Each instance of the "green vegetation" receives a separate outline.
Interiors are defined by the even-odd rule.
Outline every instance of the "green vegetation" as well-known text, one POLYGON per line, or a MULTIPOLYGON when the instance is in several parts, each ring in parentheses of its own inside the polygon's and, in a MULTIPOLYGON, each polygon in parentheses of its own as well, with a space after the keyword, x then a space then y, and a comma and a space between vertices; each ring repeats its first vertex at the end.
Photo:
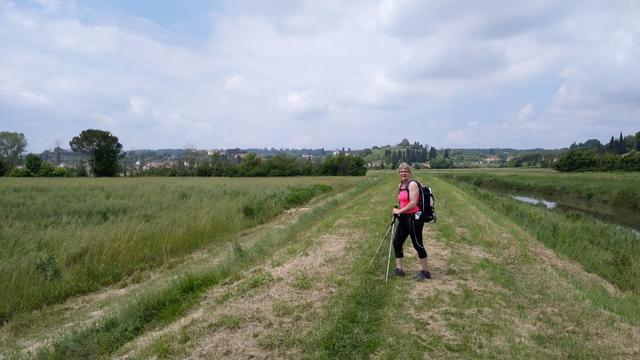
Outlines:
POLYGON ((563 171, 640 171, 640 152, 635 152, 627 154, 621 155, 613 153, 599 154, 595 150, 588 148, 577 148, 569 151, 560 157, 554 167, 558 170, 563 171))
POLYGON ((351 156, 341 155, 329 156, 323 161, 315 161, 299 159, 280 154, 270 158, 261 158, 252 153, 244 154, 242 160, 238 163, 227 156, 222 156, 216 153, 209 157, 194 158, 184 161, 172 162, 163 167, 140 171, 133 171, 132 175, 187 176, 266 177, 301 176, 364 176, 366 172, 366 167, 363 159, 358 156, 351 156))
POLYGON ((303 204, 318 195, 333 190, 340 191, 360 180, 353 178, 295 178, 276 181, 265 179, 146 179, 58 179, 0 179, 0 319, 4 322, 18 313, 35 309, 45 304, 57 303, 73 295, 95 290, 120 280, 129 275, 165 264, 170 259, 188 254, 204 244, 223 242, 239 232, 269 220, 286 209, 303 204))
POLYGON ((19 163, 20 157, 27 145, 27 141, 23 133, 0 131, 0 162, 4 163, 8 169, 11 169, 19 163))
MULTIPOLYGON (((205 290, 226 280, 261 261, 267 256, 277 251, 279 247, 289 242, 296 236, 307 229, 310 224, 322 217, 340 204, 338 200, 325 203, 300 217, 295 224, 276 236, 263 238, 246 249, 237 244, 233 245, 229 255, 221 263, 210 270, 195 274, 191 274, 174 282, 164 289, 146 295, 117 314, 99 323, 66 337, 52 347, 38 354, 39 359, 76 359, 94 358, 110 354, 143 332, 167 323, 186 312, 199 299, 205 290)), ((232 315, 227 315, 216 324, 225 327, 239 326, 239 319, 232 315)), ((357 194, 373 184, 370 182, 361 184, 356 190, 357 194)), ((262 283, 256 284, 256 280, 252 280, 254 288, 262 283)))
MULTIPOLYGON (((433 280, 419 282, 411 277, 419 268, 418 259, 409 242, 405 243, 407 277, 384 280, 386 250, 367 267, 388 224, 398 178, 392 171, 375 171, 352 190, 327 195, 298 210, 260 226, 202 246, 194 257, 175 258, 176 268, 158 267, 146 281, 110 294, 90 294, 28 315, 32 327, 18 332, 12 320, 0 329, 0 356, 50 358, 249 358, 253 357, 326 359, 333 358, 578 358, 636 358, 640 350, 639 246, 629 232, 576 213, 555 213, 474 187, 451 176, 472 171, 414 171, 415 178, 435 189, 439 222, 426 225, 424 235, 433 280)), ((507 170, 483 173, 512 177, 559 176, 554 182, 578 188, 593 174, 559 174, 549 171, 507 170)), ((277 179, 298 190, 329 185, 337 192, 358 181, 353 178, 332 178, 296 183, 296 178, 277 179)), ((172 189, 178 184, 207 183, 209 179, 184 179, 174 184, 167 179, 118 179, 124 183, 157 181, 172 189)), ((43 277, 57 278, 55 260, 42 256, 37 266, 43 277)), ((275 179, 232 179, 264 187, 275 179)), ((635 174, 596 174, 613 182, 635 174)), ((238 205, 235 217, 252 218, 244 213, 238 205)))
POLYGON ((596 207, 601 205, 630 210, 640 211, 640 173, 613 173, 609 174, 599 173, 582 173, 576 174, 560 173, 542 169, 536 170, 523 170, 517 171, 504 169, 506 170, 461 170, 438 173, 438 176, 464 182, 479 187, 495 190, 509 190, 549 196, 581 204, 585 207, 596 207))
POLYGON ((578 144, 574 143, 570 146, 569 151, 563 154, 554 165, 557 170, 564 171, 640 171, 640 131, 634 135, 623 136, 621 132, 618 139, 612 136, 608 144, 602 145, 598 139, 590 139, 583 143, 578 144))
POLYGON ((118 161, 121 156, 122 144, 119 143, 118 138, 107 131, 91 129, 88 129, 83 131, 77 136, 72 139, 69 144, 72 150, 89 156, 89 164, 92 172, 96 177, 111 176, 116 176, 119 171, 118 161))
POLYGON ((551 212, 545 209, 516 202, 512 199, 475 188, 469 187, 465 191, 480 199, 491 208, 507 216, 526 229, 539 240, 554 250, 582 264, 586 270, 600 275, 616 285, 623 290, 630 290, 640 295, 640 243, 636 237, 631 231, 622 229, 596 221, 589 217, 576 212, 563 213, 551 212))

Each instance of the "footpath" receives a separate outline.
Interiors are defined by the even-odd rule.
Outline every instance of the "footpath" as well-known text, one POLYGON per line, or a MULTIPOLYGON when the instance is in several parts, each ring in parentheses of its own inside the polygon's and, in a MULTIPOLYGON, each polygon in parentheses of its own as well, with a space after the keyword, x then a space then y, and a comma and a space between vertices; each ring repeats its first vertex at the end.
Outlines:
MULTIPOLYGON (((78 344, 65 339, 88 329, 103 329, 94 325, 133 303, 152 287, 170 283, 186 273, 207 273, 224 265, 230 268, 194 297, 185 296, 183 309, 162 321, 153 320, 120 343, 101 353, 99 349, 88 357, 139 358, 483 358, 640 358, 640 303, 636 295, 623 293, 601 278, 584 271, 580 265, 553 253, 520 227, 454 185, 435 178, 419 178, 436 191, 438 222, 426 225, 424 235, 433 279, 419 282, 411 277, 418 269, 417 257, 408 240, 405 245, 407 277, 384 280, 387 250, 381 252, 371 268, 367 267, 388 225, 398 179, 391 174, 375 175, 383 178, 355 190, 296 209, 238 239, 223 250, 197 252, 183 264, 136 285, 89 295, 61 305, 39 329, 13 343, 14 350, 1 354, 5 358, 32 356, 62 358, 60 351, 42 352, 52 344, 78 344)), ((108 329, 101 336, 110 337, 108 329)))

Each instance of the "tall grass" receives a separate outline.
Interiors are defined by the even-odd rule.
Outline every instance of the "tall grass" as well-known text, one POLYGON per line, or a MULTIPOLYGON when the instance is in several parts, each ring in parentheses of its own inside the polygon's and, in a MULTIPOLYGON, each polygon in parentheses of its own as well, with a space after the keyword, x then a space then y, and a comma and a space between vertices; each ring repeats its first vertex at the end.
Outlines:
POLYGON ((554 250, 582 264, 587 271, 598 274, 616 285, 623 290, 629 290, 640 295, 640 243, 636 237, 631 231, 601 222, 590 217, 577 212, 560 213, 535 206, 520 203, 510 198, 502 196, 474 187, 461 185, 468 193, 482 200, 485 204, 510 218, 525 228, 539 240, 554 250))
POLYGON ((0 324, 18 313, 36 309, 45 304, 58 303, 71 296, 95 290, 118 281, 130 274, 162 265, 169 259, 190 253, 204 244, 220 242, 243 230, 271 219, 286 209, 303 204, 315 196, 335 189, 339 191, 361 180, 353 178, 226 179, 195 179, 147 178, 143 179, 0 179, 0 291, 0 324))
MULTIPOLYGON (((276 235, 268 235, 249 247, 244 248, 239 244, 230 244, 224 261, 207 271, 189 274, 171 283, 166 287, 155 292, 147 293, 112 316, 77 332, 71 334, 38 354, 39 359, 71 359, 100 358, 112 353, 124 344, 150 329, 166 324, 182 315, 198 301, 206 290, 266 259, 284 245, 292 242, 300 233, 309 229, 310 225, 321 219, 350 198, 338 196, 306 213, 299 216, 296 222, 287 227, 276 235)), ((371 187, 375 182, 366 180, 354 188, 352 196, 371 187)))

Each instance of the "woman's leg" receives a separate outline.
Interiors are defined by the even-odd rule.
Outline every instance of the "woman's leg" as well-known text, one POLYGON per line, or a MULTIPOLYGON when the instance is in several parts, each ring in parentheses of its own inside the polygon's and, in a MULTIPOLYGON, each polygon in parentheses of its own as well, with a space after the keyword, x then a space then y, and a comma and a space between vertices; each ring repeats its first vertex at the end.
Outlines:
POLYGON ((403 269, 403 244, 410 232, 405 219, 401 216, 402 217, 398 217, 394 235, 393 244, 396 261, 396 268, 403 269))
POLYGON ((428 268, 427 253, 423 243, 422 232, 424 224, 423 222, 417 221, 412 217, 409 220, 411 230, 410 230, 409 234, 412 240, 412 244, 417 252, 420 260, 421 270, 428 272, 428 268))

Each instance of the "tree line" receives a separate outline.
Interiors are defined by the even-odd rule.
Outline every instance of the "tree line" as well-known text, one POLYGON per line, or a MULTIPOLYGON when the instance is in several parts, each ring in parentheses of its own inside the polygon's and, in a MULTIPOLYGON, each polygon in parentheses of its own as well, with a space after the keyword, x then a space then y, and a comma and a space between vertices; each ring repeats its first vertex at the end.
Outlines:
POLYGON ((405 138, 396 146, 404 148, 396 150, 386 149, 383 155, 384 161, 378 166, 385 169, 387 165, 393 169, 397 168, 398 164, 402 162, 413 164, 416 168, 420 168, 420 164, 429 162, 430 168, 449 168, 453 167, 453 161, 450 157, 450 150, 445 148, 442 152, 442 157, 438 158, 438 152, 435 147, 430 147, 427 145, 423 145, 418 142, 411 143, 405 138))
POLYGON ((590 139, 583 143, 573 143, 567 152, 560 156, 554 165, 554 168, 561 171, 640 171, 640 131, 633 135, 623 136, 622 132, 617 138, 612 136, 608 144, 602 144, 598 139, 590 139))
POLYGON ((335 155, 329 156, 323 161, 317 161, 294 158, 284 154, 280 154, 269 158, 262 158, 253 153, 246 154, 239 162, 229 156, 215 153, 214 154, 194 161, 186 157, 180 158, 172 164, 162 167, 157 167, 131 172, 131 176, 171 176, 234 177, 268 177, 291 176, 361 176, 366 175, 366 168, 364 160, 360 156, 335 155))
MULTIPOLYGON (((0 132, 0 176, 26 177, 37 176, 49 177, 60 176, 88 176, 105 177, 122 175, 129 176, 272 176, 330 175, 362 176, 366 174, 366 166, 362 157, 342 154, 327 157, 323 160, 301 159, 282 154, 266 158, 259 157, 254 153, 235 153, 231 151, 224 154, 215 153, 210 156, 201 157, 193 156, 188 152, 183 156, 179 156, 168 165, 144 169, 129 169, 122 160, 126 155, 117 137, 107 131, 90 129, 83 131, 69 142, 72 152, 82 155, 73 168, 59 167, 35 154, 29 154, 23 159, 22 155, 28 143, 23 133, 0 132)), ((54 153, 58 163, 64 150, 57 147, 54 153)))

